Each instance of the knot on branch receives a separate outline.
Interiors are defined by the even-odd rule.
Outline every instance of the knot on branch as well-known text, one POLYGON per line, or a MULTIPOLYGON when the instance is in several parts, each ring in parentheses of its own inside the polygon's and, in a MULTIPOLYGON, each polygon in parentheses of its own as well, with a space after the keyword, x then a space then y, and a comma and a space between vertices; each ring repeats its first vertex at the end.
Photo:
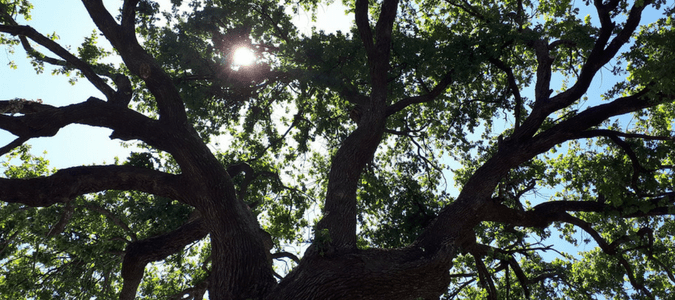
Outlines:
POLYGON ((128 77, 121 74, 117 74, 113 79, 117 87, 117 91, 111 99, 110 98, 111 103, 117 106, 126 107, 129 103, 132 97, 132 87, 131 82, 128 77))
POLYGON ((151 66, 147 63, 142 63, 139 68, 139 75, 142 79, 147 80, 151 75, 151 66))
POLYGON ((14 98, 14 99, 7 101, 5 105, 0 105, 0 113, 9 113, 11 116, 17 113, 21 113, 25 114, 39 111, 38 107, 33 105, 35 103, 42 104, 42 99, 32 100, 25 99, 21 98, 14 98))

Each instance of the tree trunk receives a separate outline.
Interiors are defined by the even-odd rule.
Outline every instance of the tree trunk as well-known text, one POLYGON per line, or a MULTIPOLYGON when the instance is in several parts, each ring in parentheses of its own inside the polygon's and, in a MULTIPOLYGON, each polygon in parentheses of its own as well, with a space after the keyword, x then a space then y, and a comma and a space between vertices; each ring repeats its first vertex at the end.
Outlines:
POLYGON ((403 249, 387 250, 376 249, 360 250, 349 253, 332 256, 328 255, 305 257, 299 266, 290 273, 265 299, 271 300, 320 299, 403 299, 438 299, 447 288, 450 281, 449 270, 452 265, 452 259, 456 254, 455 247, 451 246, 446 247, 434 254, 426 253, 419 247, 411 246, 403 249))

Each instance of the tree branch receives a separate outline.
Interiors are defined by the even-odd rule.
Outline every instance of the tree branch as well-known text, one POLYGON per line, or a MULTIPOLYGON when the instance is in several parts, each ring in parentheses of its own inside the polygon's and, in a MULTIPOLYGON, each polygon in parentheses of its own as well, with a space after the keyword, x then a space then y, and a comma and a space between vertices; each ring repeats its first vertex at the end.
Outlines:
POLYGON ((240 186, 240 189, 238 195, 238 199, 243 201, 246 195, 248 187, 251 183, 254 180, 260 176, 267 176, 276 178, 280 180, 278 175, 272 172, 268 172, 264 171, 260 172, 255 172, 251 166, 243 162, 241 162, 236 164, 228 166, 227 171, 230 175, 233 178, 242 172, 246 174, 240 186))
POLYGON ((482 259, 485 254, 477 248, 481 245, 476 244, 468 250, 474 258, 480 280, 481 285, 485 288, 488 294, 488 299, 493 300, 497 300, 497 292, 492 277, 482 259))
POLYGON ((80 195, 108 190, 135 190, 180 200, 184 198, 180 191, 182 181, 180 175, 173 175, 153 170, 128 166, 110 166, 97 166, 77 167, 62 169, 50 176, 27 179, 12 179, 0 178, 0 199, 5 202, 14 203, 20 203, 35 207, 46 207, 58 203, 66 203, 75 197, 80 195))
POLYGON ((330 255, 346 251, 354 251, 356 247, 356 218, 357 210, 356 191, 360 176, 366 164, 370 162, 381 141, 385 128, 386 121, 387 89, 392 30, 398 4, 398 0, 384 0, 376 27, 376 42, 374 43, 368 19, 368 2, 364 0, 358 0, 355 5, 356 21, 360 35, 368 54, 368 63, 370 70, 370 80, 371 86, 370 103, 364 107, 356 129, 345 140, 332 159, 331 169, 328 175, 328 183, 324 208, 324 216, 318 223, 316 229, 317 236, 323 236, 316 239, 307 251, 306 256, 317 255, 321 253, 330 255))
POLYGON ((515 122, 515 131, 519 128, 520 124, 522 104, 523 102, 518 84, 513 73, 512 68, 508 66, 503 62, 498 59, 494 58, 489 61, 501 70, 506 73, 509 86, 509 88, 514 96, 515 100, 514 116, 515 122))
POLYGON ((49 237, 55 236, 61 234, 72 217, 74 212, 74 208, 75 208, 72 204, 72 202, 67 202, 65 205, 64 209, 58 222, 53 226, 50 229, 46 236, 49 237))
POLYGON ((549 52, 549 46, 546 40, 537 40, 532 43, 532 47, 534 48, 538 64, 536 70, 535 97, 535 103, 547 101, 552 91, 550 87, 552 68, 552 64, 555 59, 549 52))
POLYGON ((655 136, 643 134, 634 134, 611 130, 601 129, 596 129, 594 130, 588 130, 584 132, 584 135, 588 135, 588 137, 605 136, 609 136, 611 135, 628 138, 634 138, 646 140, 654 140, 671 141, 675 141, 675 136, 655 136))
POLYGON ((510 208, 493 199, 484 210, 491 212, 486 214, 484 220, 498 222, 511 225, 540 228, 544 228, 557 221, 564 222, 569 222, 569 212, 593 212, 600 213, 617 212, 621 218, 630 218, 663 215, 673 215, 672 208, 675 201, 675 193, 669 193, 661 197, 645 200, 652 208, 647 211, 641 211, 635 212, 634 205, 639 206, 639 202, 633 205, 626 205, 619 207, 597 201, 553 201, 545 202, 535 206, 531 210, 525 211, 510 208))
POLYGON ((369 8, 368 0, 356 0, 355 5, 355 23, 358 29, 359 35, 368 56, 369 60, 376 55, 375 50, 375 46, 372 31, 370 25, 368 12, 369 8))
POLYGON ((274 259, 285 258, 283 257, 288 258, 299 264, 300 263, 300 259, 295 255, 289 252, 279 252, 271 254, 271 257, 274 259))
POLYGON ((642 283, 638 281, 634 274, 633 269, 629 263, 625 258, 623 255, 618 255, 619 262, 624 268, 631 284, 635 289, 640 291, 645 294, 648 298, 652 299, 656 299, 653 295, 642 283))
MULTIPOLYGON (((605 48, 616 27, 610 18, 610 13, 617 5, 617 0, 607 5, 603 5, 601 0, 595 2, 601 22, 601 27, 595 44, 585 63, 577 80, 573 86, 549 99, 543 95, 548 92, 547 86, 551 83, 539 82, 539 71, 538 69, 537 92, 537 100, 533 109, 529 116, 523 123, 519 131, 514 132, 513 136, 518 139, 524 138, 528 138, 535 134, 544 120, 553 112, 568 106, 579 99, 588 89, 598 70, 612 59, 616 54, 621 46, 625 44, 633 33, 639 24, 642 11, 652 1, 646 1, 634 4, 630 11, 624 26, 614 38, 611 42, 609 46, 605 48), (538 101, 546 99, 546 101, 538 101)), ((547 69, 540 72, 547 73, 547 69)), ((548 45, 543 45, 548 49, 548 45)))
POLYGON ((653 298, 652 294, 646 288, 646 287, 637 281, 630 265, 623 255, 616 251, 619 245, 628 241, 628 238, 625 236, 609 244, 602 237, 599 233, 592 228, 591 224, 577 218, 568 215, 566 222, 573 224, 576 226, 581 228, 591 236, 605 253, 616 257, 624 268, 631 284, 634 288, 641 291, 651 298, 653 298))
MULTIPOLYGON (((71 65, 77 69, 100 91, 110 100, 114 97, 115 92, 102 78, 98 76, 88 64, 74 56, 68 51, 52 40, 39 33, 33 28, 29 26, 14 26, 0 25, 0 32, 4 32, 15 35, 25 36, 38 43, 65 60, 66 64, 65 66, 71 65)), ((27 52, 33 56, 37 55, 35 50, 31 48, 26 48, 31 46, 24 43, 24 47, 27 52)), ((61 63, 51 60, 47 60, 47 62, 62 65, 61 63)))
POLYGON ((182 126, 188 122, 183 102, 178 91, 170 78, 152 56, 145 51, 139 44, 134 31, 135 15, 135 6, 139 0, 126 0, 123 6, 122 25, 118 24, 104 6, 102 0, 82 0, 84 5, 95 24, 120 54, 125 64, 133 74, 142 78, 150 91, 155 97, 159 110, 160 120, 167 120, 175 125, 182 126))
MULTIPOLYGON (((110 138, 119 138, 124 140, 139 139, 163 151, 174 147, 163 134, 166 130, 158 122, 132 110, 118 105, 113 105, 91 96, 87 101, 80 103, 57 108, 53 106, 30 101, 25 101, 18 112, 26 114, 22 116, 14 116, 0 115, 0 129, 6 130, 20 138, 0 149, 5 152, 25 141, 31 138, 53 136, 62 128, 70 124, 82 124, 109 128, 114 130, 110 138)), ((8 107, 16 106, 14 99, 7 101, 0 101, 0 111, 5 111, 8 107)))
POLYGON ((30 139, 29 137, 19 137, 14 140, 8 144, 0 148, 0 156, 1 156, 8 153, 9 152, 13 149, 21 145, 30 139))
MULTIPOLYGON (((634 94, 629 96, 619 98, 609 103, 604 104, 589 108, 568 119, 557 124, 545 131, 535 136, 529 145, 532 149, 539 148, 545 151, 559 143, 572 139, 582 138, 585 130, 598 125, 603 121, 611 117, 628 113, 655 106, 666 101, 672 101, 675 97, 674 95, 657 95, 652 98, 646 98, 651 89, 646 88, 634 94)), ((524 122, 523 126, 526 126, 524 122)))
POLYGON ((648 171, 647 169, 642 166, 636 154, 632 149, 630 145, 621 139, 615 134, 611 131, 604 131, 594 130, 592 131, 586 131, 581 134, 587 137, 595 137, 600 136, 607 137, 610 139, 623 150, 630 159, 632 164, 633 169, 633 173, 631 181, 631 185, 633 189, 638 190, 637 185, 640 173, 648 171))
MULTIPOLYGON (((131 241, 133 242, 138 240, 136 233, 124 222, 112 212, 98 205, 94 204, 86 204, 81 207, 94 211, 106 216, 108 218, 117 226, 123 230, 131 237, 131 241)), ((67 202, 67 206, 70 202, 67 202)))
POLYGON ((442 94, 453 81, 452 75, 453 71, 449 71, 433 89, 429 93, 422 95, 412 97, 408 97, 401 100, 387 107, 386 111, 386 115, 389 116, 404 109, 409 106, 415 104, 423 103, 432 101, 442 94))
POLYGON ((188 245, 204 238, 208 233, 201 218, 187 223, 177 229, 169 233, 130 243, 127 247, 122 265, 122 269, 121 273, 124 283, 120 296, 120 300, 131 300, 135 299, 136 291, 143 277, 144 269, 147 263, 164 259, 170 255, 179 251, 188 245))

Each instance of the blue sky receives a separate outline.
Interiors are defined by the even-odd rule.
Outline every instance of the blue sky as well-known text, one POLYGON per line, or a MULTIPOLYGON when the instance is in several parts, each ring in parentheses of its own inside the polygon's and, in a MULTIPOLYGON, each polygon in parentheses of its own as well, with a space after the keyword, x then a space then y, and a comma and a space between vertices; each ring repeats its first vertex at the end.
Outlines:
MULTIPOLYGON (((16 98, 22 98, 32 100, 41 99, 44 103, 56 106, 62 106, 82 102, 91 96, 102 98, 102 94, 84 79, 80 80, 76 85, 69 85, 67 76, 51 76, 51 67, 46 67, 44 74, 37 74, 26 57, 24 50, 17 46, 13 55, 4 47, 0 47, 0 81, 3 85, 0 89, 0 99, 5 100, 16 98), (17 69, 10 69, 7 65, 11 60, 17 65, 17 69)), ((54 137, 33 139, 27 143, 33 146, 32 154, 41 154, 45 149, 48 153, 44 156, 50 161, 50 166, 60 168, 88 164, 113 163, 115 155, 124 160, 130 151, 120 146, 118 141, 113 141, 108 138, 112 130, 79 125, 71 125, 64 128, 54 137)), ((60 38, 59 43, 63 46, 70 45, 73 52, 82 43, 84 36, 90 35, 95 27, 81 2, 72 0, 62 1, 39 1, 33 1, 35 8, 32 13, 32 21, 19 21, 20 24, 31 25, 43 34, 57 33, 60 38)), ((16 137, 0 129, 0 144, 5 145, 16 137)))
MULTIPOLYGON (((21 48, 17 46, 15 55, 9 54, 6 48, 0 48, 0 100, 6 100, 15 98, 40 99, 49 105, 62 106, 81 102, 92 96, 103 98, 101 93, 83 79, 72 87, 65 76, 54 76, 50 74, 51 68, 47 67, 44 74, 36 74, 21 48), (12 60, 18 67, 15 71, 6 65, 12 60)), ((127 157, 131 150, 120 146, 119 141, 108 139, 112 130, 78 125, 70 125, 59 132, 55 137, 34 139, 28 142, 33 148, 33 154, 39 154, 46 150, 46 157, 50 162, 50 166, 59 168, 82 165, 112 163, 117 155, 121 160, 127 157)), ((27 23, 20 20, 20 24, 29 24, 44 34, 57 33, 60 38, 59 43, 64 46, 70 45, 73 52, 82 42, 84 37, 90 35, 95 26, 88 16, 80 1, 70 0, 61 1, 47 0, 34 0, 33 20, 27 23)), ((295 24, 306 34, 312 25, 331 33, 337 30, 346 31, 352 21, 353 16, 345 16, 337 5, 319 7, 318 24, 311 23, 308 13, 302 13, 295 18, 295 24)), ((588 96, 590 105, 597 105, 601 91, 609 89, 618 79, 605 69, 593 82, 588 96)), ((13 140, 13 136, 0 130, 0 144, 5 145, 13 140)), ((580 250, 588 250, 595 245, 583 245, 578 249, 562 247, 572 253, 580 250)), ((122 1, 104 1, 115 15, 115 6, 122 1)), ((457 189, 452 187, 452 174, 448 173, 449 188, 456 195, 457 189)), ((648 14, 653 9, 648 9, 644 22, 652 21, 656 16, 648 14)), ((554 81, 551 86, 555 89, 560 87, 561 81, 554 81)), ((596 16, 592 11, 588 11, 595 21, 596 16)), ((548 243, 559 242, 554 237, 548 243)), ((566 241, 559 245, 565 246, 566 241)), ((104 39, 99 40, 105 44, 104 39)))
MULTIPOLYGON (((4 47, 0 47, 0 81, 3 85, 0 89, 0 100, 19 98, 32 100, 41 99, 44 103, 56 106, 62 106, 82 102, 91 96, 103 98, 102 94, 85 79, 81 79, 73 86, 69 84, 67 76, 51 76, 52 67, 46 66, 44 74, 37 74, 30 63, 21 47, 16 47, 13 55, 4 47), (11 60, 17 65, 17 69, 11 69, 7 66, 11 60)), ((111 163, 117 155, 121 160, 127 157, 131 150, 120 146, 119 140, 109 140, 111 130, 79 125, 71 125, 64 128, 54 137, 33 139, 28 142, 32 147, 32 154, 39 154, 47 150, 46 158, 52 167, 60 168, 81 165, 111 163)), ((35 5, 31 21, 19 20, 20 24, 30 25, 43 34, 57 33, 59 37, 58 43, 64 46, 70 46, 73 52, 83 41, 85 36, 89 36, 96 27, 80 1, 71 0, 59 1, 37 0, 31 2, 35 5)), ((311 22, 309 13, 301 13, 295 18, 295 22, 302 32, 308 33, 312 25, 329 32, 348 29, 352 16, 345 16, 338 5, 318 7, 318 23, 311 22)), ((0 144, 5 145, 13 140, 14 136, 0 129, 0 144)), ((122 1, 106 0, 104 2, 113 15, 117 13, 117 6, 122 1)), ((104 45, 109 45, 103 37, 98 40, 104 45)), ((169 3, 169 0, 160 0, 159 3, 169 3)))

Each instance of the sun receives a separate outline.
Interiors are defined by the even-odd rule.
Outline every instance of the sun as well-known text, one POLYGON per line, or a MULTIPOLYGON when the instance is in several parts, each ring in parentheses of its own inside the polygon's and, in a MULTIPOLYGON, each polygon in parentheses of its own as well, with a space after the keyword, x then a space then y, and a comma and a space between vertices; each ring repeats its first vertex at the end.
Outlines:
POLYGON ((233 62, 235 66, 246 66, 250 65, 254 63, 256 59, 255 54, 252 50, 246 47, 239 47, 234 51, 233 58, 233 62))

